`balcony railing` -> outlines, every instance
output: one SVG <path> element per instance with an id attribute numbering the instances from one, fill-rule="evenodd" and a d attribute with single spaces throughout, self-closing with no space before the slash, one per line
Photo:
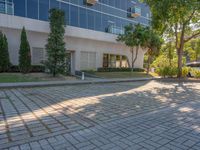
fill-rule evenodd
<path id="1" fill-rule="evenodd" d="M 115 26 L 116 25 L 110 25 L 108 28 L 108 33 L 117 34 L 117 35 L 122 34 L 124 34 L 124 28 Z"/>
<path id="2" fill-rule="evenodd" d="M 14 3 L 13 2 L 9 2 L 6 0 L 0 0 L 0 13 L 9 14 L 10 15 L 14 15 Z"/>

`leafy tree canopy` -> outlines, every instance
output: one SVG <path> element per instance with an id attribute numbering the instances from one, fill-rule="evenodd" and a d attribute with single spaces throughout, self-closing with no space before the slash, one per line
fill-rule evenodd
<path id="1" fill-rule="evenodd" d="M 184 44 L 194 38 L 198 37 L 200 34 L 200 1 L 198 0 L 141 0 L 147 3 L 150 7 L 152 14 L 152 25 L 154 29 L 155 29 L 168 38 L 170 38 L 174 41 L 178 56 L 178 66 L 179 70 L 178 73 L 178 77 L 181 77 L 182 69 L 182 63 Z"/>

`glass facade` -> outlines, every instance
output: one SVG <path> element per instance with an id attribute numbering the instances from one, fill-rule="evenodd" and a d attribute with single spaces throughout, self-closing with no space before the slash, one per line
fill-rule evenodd
<path id="1" fill-rule="evenodd" d="M 72 26 L 93 30 L 105 32 L 109 32 L 115 34 L 123 33 L 123 27 L 126 25 L 131 23 L 134 24 L 140 23 L 148 27 L 150 20 L 150 12 L 149 8 L 146 4 L 138 2 L 138 0 L 100 0 L 96 3 L 94 5 L 90 5 L 86 4 L 86 0 L 0 0 L 0 13 L 4 13 L 11 14 L 18 16 L 47 21 L 49 15 L 48 11 L 52 8 L 57 8 L 61 9 L 65 12 L 65 16 L 66 24 Z M 141 14 L 139 17 L 133 18 L 129 17 L 131 12 L 132 11 L 128 12 L 134 7 L 136 7 L 138 11 L 139 9 Z"/>
<path id="2" fill-rule="evenodd" d="M 129 67 L 128 58 L 126 56 L 122 55 L 108 54 L 104 54 L 103 57 L 103 68 L 127 68 Z"/>

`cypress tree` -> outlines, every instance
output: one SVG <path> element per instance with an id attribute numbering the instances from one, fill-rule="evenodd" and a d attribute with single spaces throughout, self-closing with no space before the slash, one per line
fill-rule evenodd
<path id="1" fill-rule="evenodd" d="M 46 66 L 50 71 L 53 75 L 55 78 L 56 74 L 64 72 L 65 66 L 65 56 L 66 58 L 65 47 L 64 37 L 65 31 L 65 19 L 64 21 L 65 16 L 64 12 L 62 10 L 56 9 L 51 9 L 50 12 L 50 32 L 46 46 L 47 54 L 48 57 L 46 62 Z"/>
<path id="2" fill-rule="evenodd" d="M 8 46 L 7 40 L 6 36 L 1 33 L 3 32 L 0 32 L 0 72 L 4 72 L 8 70 L 10 65 L 9 57 Z"/>
<path id="3" fill-rule="evenodd" d="M 3 72 L 3 68 L 4 64 L 3 66 L 4 62 L 4 49 L 3 51 L 4 47 L 4 41 L 3 43 L 4 39 L 3 41 L 3 35 L 1 31 L 0 32 L 0 72 Z"/>
<path id="4" fill-rule="evenodd" d="M 21 41 L 19 53 L 19 66 L 20 72 L 24 73 L 28 73 L 31 69 L 31 55 L 29 42 L 28 42 L 25 28 L 24 26 L 21 33 Z"/>
<path id="5" fill-rule="evenodd" d="M 5 55 L 6 67 L 5 65 L 6 68 L 6 72 L 9 68 L 11 63 L 10 64 L 10 60 L 8 48 L 8 44 L 6 35 L 4 33 L 4 44 L 5 48 L 4 46 L 5 50 Z"/>

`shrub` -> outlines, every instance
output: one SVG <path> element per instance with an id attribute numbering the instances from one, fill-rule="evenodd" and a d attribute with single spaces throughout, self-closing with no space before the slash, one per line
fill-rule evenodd
<path id="1" fill-rule="evenodd" d="M 160 76 L 165 77 L 172 77 L 176 75 L 177 75 L 177 68 L 176 67 L 172 67 L 166 66 L 168 67 L 163 67 L 156 69 L 156 74 L 157 72 Z"/>
<path id="2" fill-rule="evenodd" d="M 189 73 L 191 69 L 189 68 L 191 67 L 183 67 L 182 70 L 182 77 L 187 77 L 187 76 Z"/>
<path id="3" fill-rule="evenodd" d="M 45 72 L 45 66 L 39 65 L 33 65 L 32 67 L 31 65 L 30 72 Z M 20 72 L 20 70 L 19 66 L 13 65 L 13 67 L 12 65 L 8 71 L 11 72 Z"/>
<path id="4" fill-rule="evenodd" d="M 130 68 L 98 68 L 97 71 L 100 72 L 131 72 L 132 69 Z M 144 72 L 144 69 L 138 68 L 134 68 L 133 71 L 136 72 Z"/>
<path id="5" fill-rule="evenodd" d="M 200 71 L 199 70 L 195 72 L 195 78 L 200 78 Z"/>
<path id="6" fill-rule="evenodd" d="M 200 78 L 200 70 L 195 69 L 191 69 L 192 76 L 193 74 L 195 78 Z"/>

